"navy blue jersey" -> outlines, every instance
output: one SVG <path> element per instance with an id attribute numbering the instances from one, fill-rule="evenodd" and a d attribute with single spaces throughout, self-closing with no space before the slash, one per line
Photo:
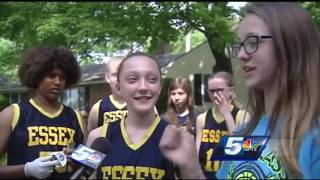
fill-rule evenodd
<path id="1" fill-rule="evenodd" d="M 225 121 L 223 121 L 219 123 L 214 119 L 212 111 L 212 108 L 206 112 L 205 119 L 205 124 L 203 129 L 202 130 L 202 134 L 200 147 L 199 154 L 199 160 L 203 171 L 206 177 L 206 178 L 211 179 L 215 178 L 215 173 L 219 170 L 221 161 L 211 161 L 212 154 L 213 156 L 214 154 L 214 150 L 217 144 L 219 144 L 221 137 L 228 134 L 228 130 Z M 235 121 L 238 112 L 239 110 L 238 108 L 234 107 L 231 112 L 232 115 Z"/>
<path id="2" fill-rule="evenodd" d="M 18 104 L 13 105 L 14 109 L 13 128 L 8 146 L 8 165 L 17 165 L 32 161 L 36 158 L 46 156 L 52 152 L 57 151 L 62 151 L 63 147 L 66 147 L 70 145 L 77 145 L 82 143 L 84 138 L 83 132 L 83 128 L 80 116 L 72 109 L 61 104 L 59 109 L 56 113 L 52 114 L 46 112 L 40 107 L 36 105 L 32 99 L 28 101 L 24 101 Z M 71 167 L 66 166 L 61 168 L 56 168 L 53 174 L 48 178 L 68 178 L 71 174 Z"/>
<path id="3" fill-rule="evenodd" d="M 162 120 L 157 116 L 153 124 L 145 134 L 144 138 L 137 144 L 131 143 L 126 132 L 124 125 L 124 120 L 107 123 L 103 125 L 106 129 L 105 134 L 108 139 L 111 143 L 111 151 L 104 160 L 97 171 L 97 178 L 100 179 L 148 179 L 174 179 L 174 172 L 172 163 L 165 158 L 160 151 L 159 144 L 162 135 L 168 124 L 166 121 Z"/>
<path id="4" fill-rule="evenodd" d="M 120 104 L 114 99 L 112 95 L 108 95 L 110 96 L 105 97 L 97 103 L 100 103 L 99 108 L 98 123 L 98 127 L 102 125 L 103 125 L 104 122 L 109 121 L 114 121 L 118 120 L 123 119 L 127 116 L 127 108 L 126 104 Z"/>

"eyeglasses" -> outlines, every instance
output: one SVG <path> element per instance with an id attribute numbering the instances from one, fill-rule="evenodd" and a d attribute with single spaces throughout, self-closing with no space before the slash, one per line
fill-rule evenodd
<path id="1" fill-rule="evenodd" d="M 224 88 L 218 88 L 214 89 L 208 89 L 208 92 L 212 94 L 219 92 L 221 92 L 225 90 Z"/>
<path id="2" fill-rule="evenodd" d="M 248 54 L 251 54 L 257 51 L 258 49 L 259 44 L 263 42 L 262 39 L 268 39 L 272 38 L 272 36 L 268 36 L 262 35 L 261 36 L 257 35 L 251 35 L 253 36 L 248 36 L 247 38 L 242 41 L 244 42 L 238 42 L 232 43 L 232 56 L 237 58 L 239 51 L 240 53 L 241 47 L 244 47 L 244 51 Z"/>

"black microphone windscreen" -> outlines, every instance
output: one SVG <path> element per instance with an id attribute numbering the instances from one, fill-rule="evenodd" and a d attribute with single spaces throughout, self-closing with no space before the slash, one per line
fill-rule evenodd
<path id="1" fill-rule="evenodd" d="M 109 154 L 111 150 L 111 144 L 107 138 L 103 137 L 99 137 L 95 139 L 92 143 L 90 147 L 91 148 L 95 150 L 105 154 Z"/>

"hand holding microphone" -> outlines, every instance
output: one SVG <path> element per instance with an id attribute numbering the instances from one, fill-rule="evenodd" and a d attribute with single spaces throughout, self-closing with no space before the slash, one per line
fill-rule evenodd
<path id="1" fill-rule="evenodd" d="M 48 156 L 44 157 L 40 157 L 30 162 L 27 162 L 24 168 L 25 173 L 27 177 L 31 177 L 35 178 L 42 179 L 46 178 L 51 175 L 54 169 L 54 167 L 60 163 L 58 160 L 52 160 L 52 156 Z"/>
<path id="2" fill-rule="evenodd" d="M 109 141 L 105 138 L 103 137 L 99 137 L 93 141 L 91 146 L 89 147 L 91 148 L 81 145 L 79 145 L 75 151 L 74 151 L 70 157 L 73 160 L 81 164 L 81 168 L 80 168 L 72 175 L 70 179 L 88 179 L 99 166 L 105 157 L 109 152 L 111 149 L 111 145 Z"/>

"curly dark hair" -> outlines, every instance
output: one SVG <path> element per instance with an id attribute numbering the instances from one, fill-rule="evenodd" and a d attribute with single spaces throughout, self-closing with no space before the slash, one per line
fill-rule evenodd
<path id="1" fill-rule="evenodd" d="M 78 82 L 80 78 L 80 67 L 75 56 L 71 50 L 65 48 L 59 47 L 58 48 L 54 47 L 39 47 L 37 48 L 33 48 L 24 53 L 22 57 L 22 63 L 21 63 L 18 71 L 18 75 L 21 83 L 28 88 L 37 89 L 40 83 L 47 74 L 56 68 L 60 69 L 64 73 L 66 80 L 66 88 L 70 87 Z"/>

